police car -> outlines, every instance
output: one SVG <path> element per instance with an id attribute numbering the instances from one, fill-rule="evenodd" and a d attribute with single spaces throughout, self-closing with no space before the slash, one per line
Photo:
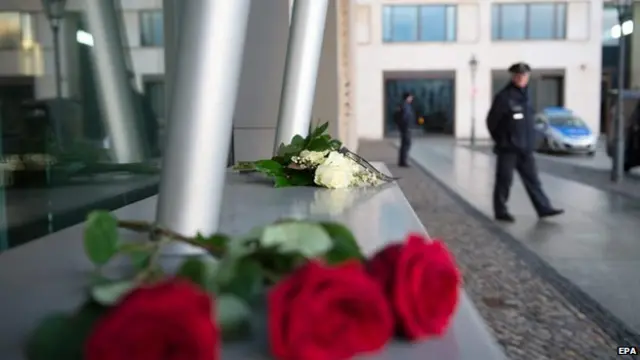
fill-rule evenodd
<path id="1" fill-rule="evenodd" d="M 536 115 L 535 120 L 535 127 L 538 133 L 538 140 L 537 147 L 538 151 L 565 153 L 582 153 L 591 156 L 595 154 L 598 138 L 589 128 L 585 122 L 571 111 L 562 107 L 548 107 Z"/>

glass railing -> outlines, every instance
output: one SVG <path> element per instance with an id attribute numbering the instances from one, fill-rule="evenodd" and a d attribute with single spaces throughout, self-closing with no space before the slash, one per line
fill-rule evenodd
<path id="1" fill-rule="evenodd" d="M 138 90 L 130 59 L 114 59 L 126 65 L 119 68 L 125 72 L 115 73 L 96 56 L 96 43 L 103 40 L 91 33 L 91 22 L 83 12 L 70 10 L 65 12 L 58 36 L 58 47 L 54 46 L 53 31 L 44 12 L 25 12 L 1 13 L 0 22 L 27 28 L 15 33 L 0 32 L 0 149 L 0 252 L 80 222 L 92 209 L 114 209 L 156 194 L 159 177 L 160 150 L 158 119 L 142 89 Z M 128 56 L 129 47 L 122 44 L 122 18 L 112 22 L 119 44 L 122 58 Z M 113 77 L 122 79 L 119 90 L 114 91 Z M 56 55 L 60 62 L 60 71 L 55 64 Z M 123 104 L 129 107 L 128 111 L 120 111 Z M 116 16 L 122 16 L 120 11 L 115 9 Z"/>

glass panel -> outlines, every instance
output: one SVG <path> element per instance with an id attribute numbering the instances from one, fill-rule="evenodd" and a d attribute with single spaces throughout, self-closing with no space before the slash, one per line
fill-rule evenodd
<path id="1" fill-rule="evenodd" d="M 555 8 L 555 4 L 529 4 L 528 38 L 533 39 L 553 39 L 555 34 L 554 35 Z"/>
<path id="2" fill-rule="evenodd" d="M 555 17 L 556 15 L 556 21 L 555 38 L 560 39 L 566 39 L 566 4 L 556 4 L 555 9 L 556 7 Z"/>
<path id="3" fill-rule="evenodd" d="M 13 64 L 3 64 L 4 77 L 0 85 L 0 252 L 83 221 L 87 213 L 95 209 L 114 209 L 156 194 L 159 176 L 158 126 L 155 112 L 163 110 L 161 94 L 154 97 L 155 106 L 145 107 L 143 95 L 134 89 L 133 80 L 124 90 L 134 104 L 132 122 L 139 133 L 137 139 L 148 155 L 140 162 L 132 164 L 120 164 L 115 160 L 113 142 L 107 135 L 110 118 L 102 105 L 119 102 L 101 98 L 103 92 L 97 67 L 93 62 L 94 38 L 80 13 L 69 13 L 63 20 L 66 31 L 59 32 L 61 45 L 57 50 L 53 48 L 51 28 L 44 17 L 32 20 L 28 14 L 0 13 L 0 44 L 13 46 L 32 42 L 44 52 L 39 59 L 43 64 L 32 67 L 12 68 Z M 56 74 L 54 65 L 55 53 L 62 62 L 62 74 Z M 62 96 L 56 97 L 56 84 L 61 80 Z M 162 61 L 163 54 L 159 51 L 158 59 L 150 58 L 154 62 Z M 39 31 L 33 31 L 33 24 L 37 19 Z"/>
<path id="4" fill-rule="evenodd" d="M 491 23 L 492 39 L 496 40 L 501 38 L 500 37 L 500 9 L 501 9 L 500 5 L 493 4 L 492 7 Z"/>
<path id="5" fill-rule="evenodd" d="M 388 42 L 388 41 L 392 41 L 392 7 L 390 6 L 384 6 L 383 9 L 383 16 L 382 20 L 383 24 L 383 41 Z"/>
<path id="6" fill-rule="evenodd" d="M 396 108 L 402 104 L 402 93 L 409 92 L 414 95 L 413 105 L 417 117 L 423 117 L 425 121 L 423 125 L 416 123 L 411 125 L 412 131 L 423 133 L 427 132 L 434 133 L 453 133 L 454 86 L 453 79 L 446 78 L 444 79 L 390 79 L 385 82 L 385 98 L 386 116 L 385 133 L 390 134 L 397 133 L 397 127 L 393 121 L 393 114 Z"/>
<path id="7" fill-rule="evenodd" d="M 141 42 L 143 46 L 163 46 L 164 42 L 163 15 L 161 11 L 146 11 L 140 13 L 140 18 Z"/>
<path id="8" fill-rule="evenodd" d="M 447 22 L 446 11 L 446 6 L 420 6 L 420 40 L 425 41 L 446 41 Z"/>
<path id="9" fill-rule="evenodd" d="M 402 42 L 417 41 L 418 37 L 418 6 L 394 6 L 392 9 L 392 22 L 391 26 L 392 32 L 392 36 L 391 41 Z"/>
<path id="10" fill-rule="evenodd" d="M 618 39 L 612 36 L 612 31 L 613 27 L 619 24 L 618 16 L 618 12 L 616 8 L 612 7 L 605 7 L 603 14 L 602 30 L 603 46 L 618 46 Z"/>
<path id="11" fill-rule="evenodd" d="M 447 20 L 447 35 L 446 41 L 455 41 L 457 36 L 457 30 L 456 32 L 457 24 L 457 6 L 447 6 L 447 14 L 446 12 Z"/>
<path id="12" fill-rule="evenodd" d="M 511 4 L 507 5 L 503 4 L 500 10 L 500 30 L 499 39 L 506 40 L 521 40 L 526 38 L 526 5 L 522 4 Z"/>
<path id="13" fill-rule="evenodd" d="M 19 49 L 22 41 L 21 26 L 21 14 L 17 12 L 0 12 L 0 49 Z"/>

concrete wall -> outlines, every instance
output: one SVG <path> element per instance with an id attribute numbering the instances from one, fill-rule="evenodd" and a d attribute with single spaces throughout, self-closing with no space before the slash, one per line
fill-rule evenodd
<path id="1" fill-rule="evenodd" d="M 458 4 L 457 21 L 458 42 L 449 43 L 382 43 L 382 6 L 399 3 L 392 0 L 356 0 L 357 21 L 356 39 L 357 45 L 355 75 L 357 87 L 356 108 L 360 138 L 381 138 L 383 134 L 384 99 L 383 78 L 385 72 L 410 72 L 451 71 L 455 73 L 455 137 L 467 139 L 470 135 L 471 110 L 469 104 L 471 86 L 469 60 L 474 53 L 479 61 L 477 80 L 477 136 L 488 139 L 488 133 L 483 123 L 491 101 L 491 70 L 504 70 L 512 63 L 526 61 L 536 70 L 544 69 L 563 70 L 565 75 L 564 104 L 584 118 L 594 131 L 598 131 L 600 103 L 602 0 L 568 0 L 567 40 L 547 41 L 491 42 L 491 0 L 469 0 L 447 1 Z M 404 0 L 402 4 L 443 3 L 435 0 Z M 501 0 L 500 3 L 523 1 Z"/>

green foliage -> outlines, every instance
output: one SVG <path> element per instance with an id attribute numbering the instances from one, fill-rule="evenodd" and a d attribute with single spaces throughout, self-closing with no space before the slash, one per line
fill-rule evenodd
<path id="1" fill-rule="evenodd" d="M 309 135 L 304 138 L 299 135 L 294 136 L 290 144 L 280 144 L 275 156 L 268 160 L 260 160 L 252 162 L 240 162 L 233 167 L 237 171 L 256 171 L 264 174 L 272 179 L 275 187 L 279 188 L 295 186 L 314 186 L 314 171 L 293 169 L 289 166 L 292 164 L 292 157 L 297 156 L 304 150 L 315 151 L 335 151 L 341 148 L 341 142 L 331 137 L 327 132 L 330 123 L 325 123 L 313 128 L 310 125 Z"/>
<path id="2" fill-rule="evenodd" d="M 218 263 L 210 257 L 190 257 L 182 263 L 176 274 L 176 276 L 188 279 L 206 291 L 212 293 L 217 290 L 215 277 L 218 267 Z"/>
<path id="3" fill-rule="evenodd" d="M 220 293 L 227 294 L 231 294 L 236 296 L 249 304 L 253 303 L 263 290 L 264 280 L 263 269 L 259 263 L 250 257 L 246 257 L 240 259 L 234 263 L 231 276 L 226 279 L 228 281 L 220 282 Z"/>
<path id="4" fill-rule="evenodd" d="M 116 304 L 126 295 L 138 285 L 134 281 L 126 280 L 125 280 L 97 285 L 91 289 L 91 293 L 93 300 L 102 305 L 107 306 L 112 306 Z"/>
<path id="5" fill-rule="evenodd" d="M 266 227 L 263 232 L 260 242 L 261 246 L 268 248 L 277 248 L 280 253 L 287 254 L 301 254 L 307 258 L 317 257 L 327 252 L 332 247 L 332 240 L 324 229 L 316 223 L 299 221 L 291 221 L 271 225 Z"/>
<path id="6" fill-rule="evenodd" d="M 106 211 L 94 211 L 87 218 L 84 243 L 87 255 L 96 266 L 97 271 L 93 273 L 88 294 L 88 301 L 73 314 L 58 314 L 45 318 L 31 335 L 26 345 L 25 352 L 29 360 L 81 360 L 83 344 L 96 320 L 110 307 L 117 306 L 123 298 L 138 286 L 153 283 L 166 277 L 157 263 L 162 246 L 172 242 L 181 242 L 206 249 L 212 256 L 187 257 L 175 272 L 175 276 L 191 281 L 216 298 L 216 319 L 226 340 L 239 339 L 251 331 L 251 307 L 264 298 L 265 286 L 274 284 L 311 259 L 323 259 L 329 264 L 338 264 L 351 259 L 362 261 L 364 257 L 352 233 L 343 225 L 331 222 L 317 222 L 306 220 L 284 219 L 262 227 L 257 227 L 242 236 L 232 237 L 222 234 L 207 236 L 199 234 L 192 238 L 186 238 L 147 224 L 136 222 L 125 226 Z M 129 257 L 134 266 L 132 276 L 119 279 L 108 279 L 100 273 L 101 267 L 116 255 Z M 119 241 L 118 226 L 140 230 L 148 227 L 149 231 L 160 232 L 160 236 L 146 241 L 132 242 Z M 271 171 L 279 171 L 272 161 L 264 161 L 260 166 Z"/>
<path id="7" fill-rule="evenodd" d="M 57 360 L 61 359 L 70 360 L 83 360 L 83 356 L 84 344 L 89 334 L 95 323 L 105 313 L 106 308 L 90 301 L 81 306 L 78 312 L 74 314 L 56 314 L 49 316 L 43 320 L 31 334 L 26 343 L 25 352 L 27 359 L 32 360 Z"/>
<path id="8" fill-rule="evenodd" d="M 360 261 L 364 261 L 364 256 L 355 238 L 350 230 L 342 224 L 329 222 L 324 222 L 319 224 L 328 234 L 332 241 L 332 248 L 324 256 L 328 264 L 338 264 L 348 260 L 354 259 Z"/>
<path id="9" fill-rule="evenodd" d="M 251 329 L 251 309 L 247 303 L 240 298 L 232 295 L 224 295 L 216 297 L 216 322 L 221 330 L 223 341 L 231 341 L 241 339 L 250 333 Z"/>
<path id="10" fill-rule="evenodd" d="M 107 211 L 95 211 L 89 214 L 86 224 L 84 242 L 85 251 L 89 259 L 96 265 L 104 265 L 118 252 L 118 223 L 116 218 Z"/>

